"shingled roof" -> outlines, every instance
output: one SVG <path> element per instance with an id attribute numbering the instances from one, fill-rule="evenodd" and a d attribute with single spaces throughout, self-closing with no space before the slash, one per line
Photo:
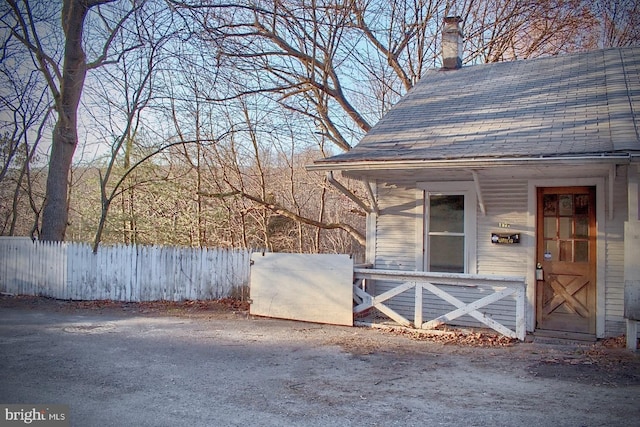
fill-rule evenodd
<path id="1" fill-rule="evenodd" d="M 469 159 L 485 159 L 609 155 L 640 152 L 640 47 L 627 47 L 535 59 L 477 65 L 454 70 L 430 70 L 371 130 L 351 151 L 314 162 L 317 168 L 327 169 L 332 165 L 354 162 L 435 161 Z"/>

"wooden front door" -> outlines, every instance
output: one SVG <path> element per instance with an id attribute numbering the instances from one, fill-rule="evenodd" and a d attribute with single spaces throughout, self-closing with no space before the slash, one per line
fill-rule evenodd
<path id="1" fill-rule="evenodd" d="M 552 187 L 538 189 L 537 196 L 538 203 L 537 214 L 537 265 L 542 268 L 542 280 L 537 280 L 536 295 L 536 329 L 574 333 L 595 334 L 596 318 L 596 248 L 595 187 Z"/>

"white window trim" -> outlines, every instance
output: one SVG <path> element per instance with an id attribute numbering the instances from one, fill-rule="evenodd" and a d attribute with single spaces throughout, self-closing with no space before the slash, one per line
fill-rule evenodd
<path id="1" fill-rule="evenodd" d="M 421 194 L 420 199 L 422 202 L 422 213 L 419 226 L 422 249 L 418 255 L 420 259 L 416 259 L 417 264 L 424 271 L 427 265 L 426 256 L 427 256 L 426 247 L 428 240 L 428 233 L 426 213 L 427 213 L 426 204 L 427 194 L 442 195 L 464 195 L 465 199 L 464 213 L 465 255 L 465 274 L 477 274 L 477 260 L 476 256 L 477 240 L 477 197 L 475 185 L 473 181 L 451 181 L 449 182 L 418 182 L 417 187 Z"/>

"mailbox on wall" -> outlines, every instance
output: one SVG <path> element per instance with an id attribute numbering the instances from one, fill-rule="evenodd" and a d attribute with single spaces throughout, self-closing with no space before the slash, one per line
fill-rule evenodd
<path id="1" fill-rule="evenodd" d="M 511 234 L 497 233 L 491 233 L 491 242 L 495 244 L 515 244 L 520 243 L 520 233 Z"/>

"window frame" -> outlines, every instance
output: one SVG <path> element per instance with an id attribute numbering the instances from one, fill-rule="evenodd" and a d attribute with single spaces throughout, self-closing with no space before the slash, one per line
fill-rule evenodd
<path id="1" fill-rule="evenodd" d="M 476 254 L 477 204 L 477 195 L 475 189 L 475 185 L 473 181 L 453 181 L 451 182 L 440 182 L 418 183 L 418 189 L 422 191 L 422 207 L 423 211 L 422 220 L 422 257 L 421 262 L 423 271 L 429 271 L 429 257 L 430 253 L 429 242 L 429 236 L 434 235 L 464 236 L 464 274 L 476 274 L 477 270 Z M 443 233 L 435 232 L 431 233 L 429 229 L 429 199 L 431 195 L 438 196 L 460 195 L 464 196 L 464 228 L 463 233 Z"/>

